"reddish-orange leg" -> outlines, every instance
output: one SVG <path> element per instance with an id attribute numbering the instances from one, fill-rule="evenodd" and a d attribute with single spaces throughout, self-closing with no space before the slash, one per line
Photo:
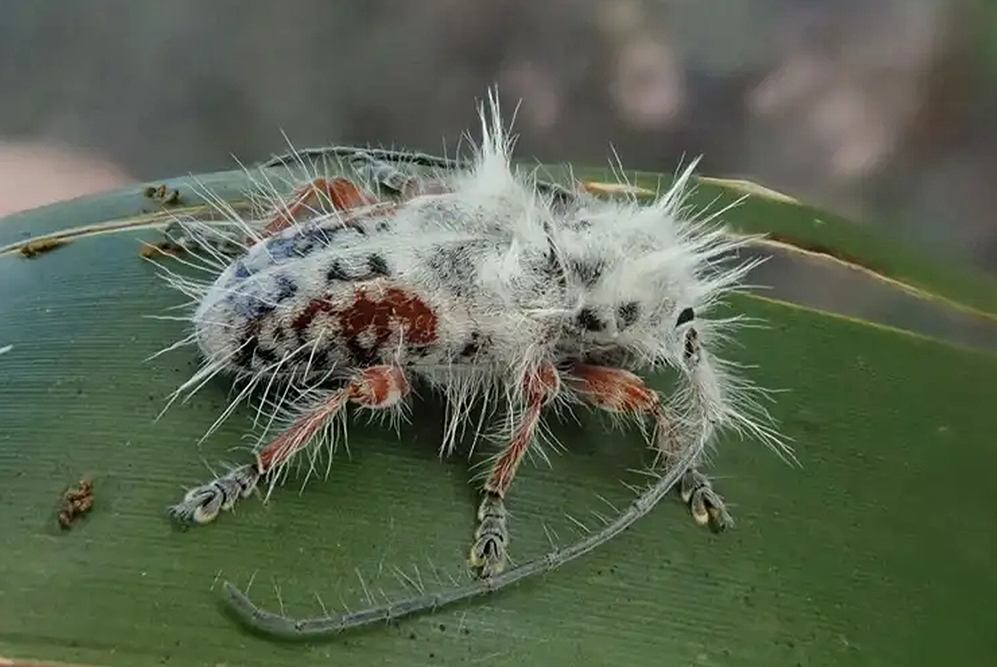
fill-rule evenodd
<path id="1" fill-rule="evenodd" d="M 305 211 L 323 211 L 326 199 L 335 210 L 346 211 L 378 203 L 375 198 L 362 190 L 347 178 L 339 177 L 329 179 L 322 177 L 295 188 L 288 201 L 275 210 L 263 232 L 264 237 L 271 236 L 292 225 Z"/>
<path id="2" fill-rule="evenodd" d="M 560 378 L 553 365 L 546 363 L 527 375 L 523 384 L 526 406 L 506 448 L 493 465 L 492 471 L 485 485 L 485 494 L 478 511 L 479 524 L 475 534 L 475 542 L 470 551 L 469 562 L 471 566 L 478 569 L 478 575 L 484 578 L 497 574 L 503 570 L 506 563 L 506 553 L 509 537 L 506 522 L 504 499 L 519 466 L 533 438 L 544 407 L 557 393 L 560 387 Z"/>
<path id="3" fill-rule="evenodd" d="M 363 190 L 350 179 L 343 177 L 328 178 L 319 177 L 294 189 L 288 200 L 276 208 L 272 213 L 262 233 L 262 238 L 268 238 L 293 225 L 295 221 L 310 217 L 309 213 L 322 212 L 329 205 L 336 211 L 347 212 L 370 207 L 369 215 L 387 215 L 393 213 L 398 205 L 395 201 L 380 201 L 373 195 Z M 400 193 L 402 201 L 426 194 L 436 194 L 446 191 L 446 185 L 442 181 L 422 179 L 411 177 L 405 183 Z M 343 224 L 351 224 L 358 217 L 350 216 L 343 219 Z"/>
<path id="4" fill-rule="evenodd" d="M 670 422 L 657 392 L 647 386 L 640 377 L 623 369 L 582 364 L 575 364 L 567 382 L 593 405 L 603 410 L 646 418 L 650 417 L 654 422 L 654 444 L 665 457 L 678 453 L 681 443 L 676 442 Z M 721 497 L 712 487 L 710 480 L 693 466 L 683 476 L 680 483 L 680 496 L 688 505 L 695 521 L 701 525 L 709 524 L 716 530 L 723 530 L 733 523 Z"/>
<path id="5" fill-rule="evenodd" d="M 350 403 L 372 409 L 388 409 L 396 406 L 409 394 L 409 385 L 403 370 L 393 366 L 374 366 L 362 370 L 344 387 L 330 394 L 326 399 L 301 414 L 287 429 L 256 453 L 256 464 L 238 467 L 208 483 L 190 490 L 182 502 L 171 508 L 172 515 L 183 522 L 207 523 L 215 519 L 221 510 L 230 510 L 239 498 L 247 496 L 255 489 L 259 479 L 265 476 L 275 476 L 299 452 L 304 449 L 315 436 Z"/>
<path id="6" fill-rule="evenodd" d="M 362 370 L 343 388 L 333 393 L 319 405 L 301 415 L 282 433 L 269 444 L 257 452 L 257 466 L 260 474 L 265 475 L 283 466 L 298 452 L 305 447 L 314 436 L 349 403 L 372 409 L 384 409 L 394 407 L 409 394 L 409 386 L 403 370 L 393 366 L 374 366 Z"/>

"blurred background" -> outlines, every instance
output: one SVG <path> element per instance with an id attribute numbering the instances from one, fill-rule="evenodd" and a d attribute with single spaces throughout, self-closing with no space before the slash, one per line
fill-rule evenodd
<path id="1" fill-rule="evenodd" d="M 507 111 L 522 99 L 516 122 L 519 157 L 606 164 L 614 145 L 626 168 L 672 171 L 681 159 L 703 153 L 702 171 L 716 176 L 745 177 L 892 232 L 941 253 L 997 272 L 997 3 L 980 0 L 315 0 L 174 0 L 154 3 L 123 0 L 0 0 L 0 214 L 145 179 L 233 168 L 232 154 L 248 164 L 285 150 L 283 130 L 296 146 L 358 143 L 452 152 L 463 131 L 476 129 L 475 104 L 495 82 Z"/>

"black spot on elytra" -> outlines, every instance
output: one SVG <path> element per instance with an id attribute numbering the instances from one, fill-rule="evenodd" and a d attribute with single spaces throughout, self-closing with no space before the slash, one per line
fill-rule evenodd
<path id="1" fill-rule="evenodd" d="M 481 338 L 479 332 L 472 332 L 468 341 L 460 351 L 458 356 L 465 359 L 475 357 L 481 350 Z"/>
<path id="2" fill-rule="evenodd" d="M 254 353 L 255 358 L 265 363 L 270 364 L 276 363 L 279 359 L 279 357 L 273 350 L 268 347 L 260 345 L 257 343 Z"/>
<path id="3" fill-rule="evenodd" d="M 541 271 L 557 283 L 557 284 L 563 291 L 567 286 L 567 277 L 565 271 L 558 258 L 558 250 L 551 235 L 552 231 L 549 222 L 543 221 L 543 228 L 546 235 L 548 249 L 545 255 L 545 264 L 541 267 Z"/>
<path id="4" fill-rule="evenodd" d="M 595 332 L 601 331 L 605 329 L 605 323 L 599 319 L 595 312 L 588 308 L 583 308 L 576 317 L 576 322 L 578 326 L 584 330 Z"/>
<path id="5" fill-rule="evenodd" d="M 686 307 L 679 314 L 677 319 L 676 326 L 680 326 L 694 319 L 694 310 L 690 307 Z"/>
<path id="6" fill-rule="evenodd" d="M 550 247 L 546 255 L 546 263 L 543 269 L 544 273 L 552 279 L 563 289 L 567 287 L 567 277 L 558 260 L 556 250 L 553 246 L 553 242 L 549 240 Z"/>
<path id="7" fill-rule="evenodd" d="M 428 262 L 429 267 L 433 270 L 440 282 L 447 286 L 454 294 L 461 295 L 465 294 L 474 283 L 475 268 L 470 256 L 470 251 L 466 246 L 438 246 L 434 248 Z"/>
<path id="8" fill-rule="evenodd" d="M 235 279 L 240 280 L 250 277 L 252 274 L 247 268 L 243 260 L 238 260 L 233 267 L 233 275 Z"/>
<path id="9" fill-rule="evenodd" d="M 406 348 L 409 355 L 415 358 L 425 358 L 432 352 L 433 348 L 428 345 L 410 345 Z"/>
<path id="10" fill-rule="evenodd" d="M 282 303 L 294 297 L 298 291 L 298 285 L 290 278 L 283 274 L 277 274 L 274 279 L 276 288 L 273 299 L 277 303 Z"/>
<path id="11" fill-rule="evenodd" d="M 279 357 L 269 345 L 261 344 L 260 336 L 261 328 L 259 321 L 254 321 L 248 327 L 240 343 L 240 347 L 235 357 L 235 363 L 239 366 L 249 369 L 258 367 L 260 361 L 264 364 L 272 364 L 278 361 Z"/>
<path id="12" fill-rule="evenodd" d="M 279 345 L 283 343 L 288 339 L 289 333 L 286 327 L 282 326 L 277 326 L 273 328 L 272 337 L 274 342 Z"/>
<path id="13" fill-rule="evenodd" d="M 273 312 L 277 307 L 271 295 L 264 292 L 258 283 L 243 286 L 239 291 L 234 291 L 224 296 L 224 302 L 230 311 L 235 313 L 237 317 L 249 323 L 257 321 Z"/>
<path id="14" fill-rule="evenodd" d="M 234 363 L 238 366 L 247 369 L 253 368 L 253 360 L 259 347 L 259 340 L 258 336 L 260 329 L 259 322 L 253 321 L 249 325 L 239 343 L 238 349 L 233 358 Z"/>
<path id="15" fill-rule="evenodd" d="M 287 329 L 287 333 L 294 337 L 297 343 L 298 349 L 303 349 L 307 346 L 314 343 L 314 341 L 310 341 L 307 337 L 308 327 L 294 328 L 289 323 L 281 327 Z"/>
<path id="16" fill-rule="evenodd" d="M 334 260 L 328 267 L 325 274 L 327 283 L 338 282 L 352 282 L 369 280 L 381 276 L 388 276 L 392 274 L 384 257 L 375 253 L 367 256 L 363 267 L 353 265 L 341 259 Z"/>
<path id="17" fill-rule="evenodd" d="M 619 329 L 624 329 L 632 325 L 638 320 L 640 313 L 640 304 L 636 300 L 619 305 L 617 308 L 617 317 Z"/>
<path id="18" fill-rule="evenodd" d="M 375 254 L 370 254 L 367 259 L 368 271 L 371 276 L 389 276 L 390 272 L 386 260 L 381 255 Z"/>
<path id="19" fill-rule="evenodd" d="M 313 349 L 309 349 L 304 357 L 312 372 L 320 372 L 328 370 L 333 367 L 333 349 L 326 345 Z"/>
<path id="20" fill-rule="evenodd" d="M 352 276 L 345 268 L 340 260 L 334 260 L 330 266 L 326 270 L 326 283 L 341 282 L 348 282 L 353 280 Z"/>

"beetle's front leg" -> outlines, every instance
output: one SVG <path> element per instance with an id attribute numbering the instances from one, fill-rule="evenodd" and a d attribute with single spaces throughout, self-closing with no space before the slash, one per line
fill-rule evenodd
<path id="1" fill-rule="evenodd" d="M 680 453 L 683 443 L 677 441 L 676 430 L 658 394 L 644 383 L 640 377 L 624 369 L 575 363 L 567 382 L 594 406 L 607 411 L 627 414 L 640 418 L 651 418 L 654 423 L 654 446 L 666 456 Z M 693 465 L 685 472 L 681 480 L 680 495 L 687 504 L 695 521 L 701 525 L 709 524 L 714 530 L 721 531 L 732 525 L 734 521 L 726 509 L 722 498 L 713 488 L 709 479 Z"/>

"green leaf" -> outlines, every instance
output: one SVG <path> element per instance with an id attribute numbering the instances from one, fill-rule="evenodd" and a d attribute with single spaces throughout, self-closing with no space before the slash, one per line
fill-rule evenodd
<path id="1" fill-rule="evenodd" d="M 399 437 L 378 425 L 351 423 L 350 456 L 338 454 L 326 480 L 284 484 L 266 505 L 251 499 L 210 526 L 182 532 L 171 525 L 164 508 L 208 475 L 202 461 L 239 460 L 255 415 L 242 408 L 198 448 L 197 442 L 227 404 L 227 384 L 218 381 L 155 420 L 168 394 L 188 378 L 198 362 L 189 347 L 145 360 L 182 336 L 183 322 L 150 318 L 182 301 L 139 256 L 140 240 L 155 240 L 170 214 L 206 210 L 188 178 L 166 182 L 181 195 L 168 212 L 141 187 L 58 204 L 0 220 L 0 625 L 0 657 L 109 665 L 194 664 L 623 664 L 627 665 L 986 664 L 994 653 L 997 535 L 996 449 L 997 359 L 993 350 L 997 284 L 980 273 L 938 264 L 867 229 L 797 203 L 756 196 L 725 215 L 741 232 L 772 231 L 793 245 L 820 249 L 872 273 L 791 251 L 788 256 L 815 271 L 845 271 L 862 282 L 846 301 L 863 302 L 864 288 L 896 292 L 903 308 L 841 307 L 847 317 L 807 307 L 821 303 L 819 284 L 808 294 L 782 284 L 769 297 L 738 296 L 732 306 L 769 322 L 769 329 L 749 329 L 728 352 L 762 386 L 782 389 L 771 411 L 794 442 L 802 469 L 788 466 L 758 443 L 727 437 L 719 444 L 714 471 L 738 522 L 733 531 L 717 536 L 695 526 L 680 502 L 663 502 L 628 531 L 580 560 L 489 597 L 318 642 L 281 645 L 249 634 L 219 609 L 218 580 L 249 583 L 254 600 L 295 616 L 320 614 L 321 606 L 358 608 L 366 597 L 404 591 L 393 567 L 431 587 L 461 575 L 478 499 L 464 456 L 438 460 L 440 404 L 428 399 Z M 638 435 L 608 430 L 596 417 L 554 428 L 569 450 L 546 465 L 524 466 L 511 499 L 514 557 L 521 561 L 577 538 L 565 513 L 595 526 L 592 509 L 607 515 L 633 497 L 622 485 L 646 457 Z M 55 515 L 63 491 L 87 474 L 93 477 L 95 506 L 68 530 L 59 529 Z M 247 183 L 242 171 L 198 176 L 213 192 L 237 204 Z M 703 182 L 696 203 L 739 197 L 739 184 Z M 20 249 L 38 238 L 59 238 L 67 244 L 28 259 Z M 654 380 L 665 391 L 669 377 Z"/>

